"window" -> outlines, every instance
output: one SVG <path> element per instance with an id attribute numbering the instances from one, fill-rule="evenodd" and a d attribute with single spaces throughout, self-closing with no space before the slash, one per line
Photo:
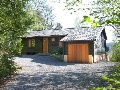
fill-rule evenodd
<path id="1" fill-rule="evenodd" d="M 54 40 L 55 42 L 55 38 L 51 38 L 52 43 Z"/>
<path id="2" fill-rule="evenodd" d="M 28 42 L 28 47 L 35 47 L 35 39 L 29 39 Z"/>
<path id="3" fill-rule="evenodd" d="M 59 46 L 62 46 L 62 42 L 59 41 Z"/>

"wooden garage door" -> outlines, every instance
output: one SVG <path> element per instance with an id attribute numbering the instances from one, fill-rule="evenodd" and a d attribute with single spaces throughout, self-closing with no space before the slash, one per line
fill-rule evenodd
<path id="1" fill-rule="evenodd" d="M 88 55 L 88 44 L 68 44 L 68 62 L 77 62 L 88 63 L 89 62 Z"/>

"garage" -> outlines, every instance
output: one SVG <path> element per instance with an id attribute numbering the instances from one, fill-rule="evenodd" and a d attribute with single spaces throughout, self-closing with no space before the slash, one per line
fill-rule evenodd
<path id="1" fill-rule="evenodd" d="M 68 62 L 75 62 L 88 63 L 89 62 L 88 49 L 88 44 L 68 44 Z"/>

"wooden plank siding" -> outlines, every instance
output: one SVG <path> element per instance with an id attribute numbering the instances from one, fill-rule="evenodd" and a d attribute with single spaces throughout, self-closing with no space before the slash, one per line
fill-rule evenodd
<path id="1" fill-rule="evenodd" d="M 88 55 L 88 44 L 68 44 L 68 62 L 77 62 L 88 63 L 89 62 Z"/>
<path id="2" fill-rule="evenodd" d="M 48 38 L 48 53 L 51 53 L 59 47 L 59 42 L 60 40 L 63 36 L 58 37 L 54 36 L 52 37 L 40 37 L 26 38 L 22 38 L 23 47 L 22 50 L 22 54 L 26 54 L 30 52 L 41 53 L 43 53 L 43 48 L 45 48 L 43 45 L 43 38 Z M 31 39 L 35 39 L 35 47 L 28 47 L 28 40 Z M 51 41 L 51 38 L 55 38 L 55 41 Z"/>
<path id="3" fill-rule="evenodd" d="M 51 53 L 59 47 L 59 37 L 52 37 L 48 38 L 48 44 L 49 42 L 48 47 L 49 47 L 48 50 L 49 48 L 49 53 Z M 55 38 L 55 41 L 51 41 L 51 38 Z"/>
<path id="4" fill-rule="evenodd" d="M 63 46 L 64 50 L 64 55 L 68 55 L 68 44 L 88 44 L 89 55 L 94 55 L 94 41 L 72 41 L 70 42 L 66 42 L 62 43 L 65 45 L 63 45 L 64 47 Z"/>
<path id="5" fill-rule="evenodd" d="M 42 38 L 36 38 L 38 37 L 34 38 L 22 38 L 22 42 L 23 46 L 22 50 L 22 54 L 26 54 L 32 52 L 38 53 L 42 53 L 42 40 L 43 42 Z M 35 39 L 35 47 L 28 47 L 28 40 L 31 39 Z"/>

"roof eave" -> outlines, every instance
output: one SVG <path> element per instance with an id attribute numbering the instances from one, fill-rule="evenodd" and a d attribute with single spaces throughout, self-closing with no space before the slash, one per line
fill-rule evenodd
<path id="1" fill-rule="evenodd" d="M 70 42 L 81 41 L 96 41 L 94 40 L 75 40 L 63 41 L 60 40 L 60 42 Z"/>

